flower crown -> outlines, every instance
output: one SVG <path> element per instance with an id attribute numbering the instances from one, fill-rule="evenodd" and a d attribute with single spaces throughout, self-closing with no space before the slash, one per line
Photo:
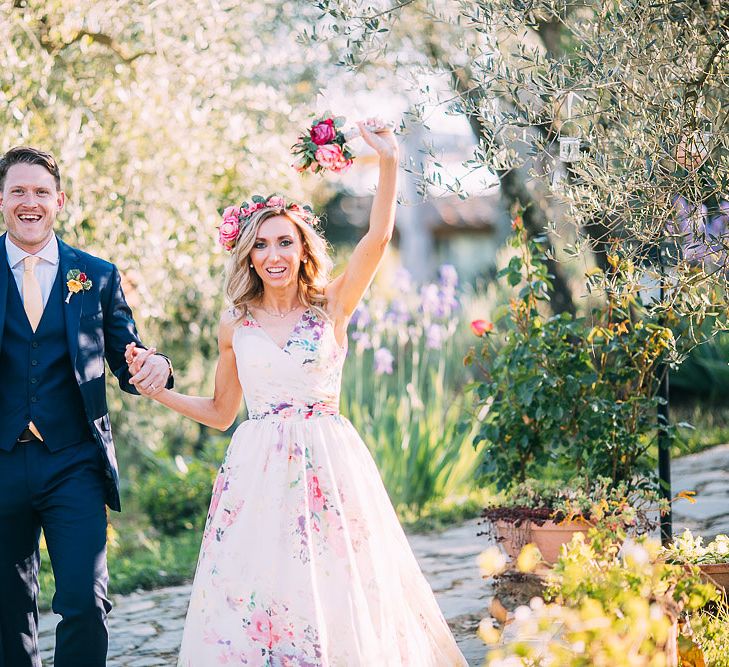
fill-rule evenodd
<path id="1" fill-rule="evenodd" d="M 311 207 L 307 205 L 300 205 L 294 202 L 288 201 L 282 196 L 274 194 L 267 197 L 256 195 L 252 196 L 250 205 L 246 200 L 239 207 L 233 206 L 227 207 L 222 213 L 223 222 L 218 228 L 218 242 L 227 250 L 232 252 L 242 231 L 256 212 L 266 208 L 281 209 L 295 213 L 312 227 L 316 223 L 316 217 Z"/>

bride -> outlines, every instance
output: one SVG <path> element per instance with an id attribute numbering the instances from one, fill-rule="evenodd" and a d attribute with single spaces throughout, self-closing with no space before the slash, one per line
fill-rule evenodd
<path id="1" fill-rule="evenodd" d="M 154 386 L 139 368 L 151 350 L 128 347 L 127 359 L 139 392 L 202 424 L 225 430 L 233 423 L 244 395 L 249 418 L 236 429 L 215 483 L 190 601 L 178 664 L 182 667 L 210 667 L 219 663 L 255 667 L 443 667 L 466 665 L 409 546 L 369 452 L 350 422 L 339 414 L 339 396 L 348 322 L 374 275 L 393 232 L 397 189 L 398 147 L 392 131 L 373 133 L 360 123 L 362 137 L 379 155 L 379 182 L 372 209 L 369 230 L 356 247 L 342 275 L 330 281 L 331 262 L 309 211 L 275 195 L 241 210 L 227 210 L 220 241 L 233 252 L 226 290 L 233 307 L 220 318 L 218 361 L 213 398 L 189 396 Z"/>

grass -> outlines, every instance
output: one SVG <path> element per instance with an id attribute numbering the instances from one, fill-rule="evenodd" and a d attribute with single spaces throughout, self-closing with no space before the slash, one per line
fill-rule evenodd
<path id="1" fill-rule="evenodd" d="M 689 424 L 693 427 L 682 427 L 678 429 L 678 441 L 675 445 L 672 454 L 678 456 L 699 452 L 718 445 L 729 443 L 729 406 L 705 403 L 703 404 L 684 404 L 671 407 L 670 416 L 672 423 L 677 424 L 684 422 Z"/>
<path id="2" fill-rule="evenodd" d="M 108 563 L 110 574 L 109 590 L 111 594 L 125 594 L 141 589 L 151 589 L 184 583 L 191 580 L 194 573 L 201 541 L 201 533 L 196 530 L 185 531 L 175 536 L 150 537 L 153 532 L 146 526 L 148 522 L 145 517 L 129 513 L 111 516 L 112 524 L 108 533 Z M 41 546 L 41 559 L 39 607 L 44 610 L 50 609 L 55 586 L 48 554 L 42 541 Z"/>

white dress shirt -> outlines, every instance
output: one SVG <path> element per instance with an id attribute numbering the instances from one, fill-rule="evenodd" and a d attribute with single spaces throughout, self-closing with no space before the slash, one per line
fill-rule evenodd
<path id="1" fill-rule="evenodd" d="M 54 233 L 45 247 L 35 254 L 40 260 L 35 268 L 35 274 L 40 286 L 44 309 L 48 301 L 59 267 L 59 252 L 57 239 Z M 21 249 L 11 241 L 7 234 L 5 240 L 8 262 L 19 291 L 22 297 L 23 292 L 22 287 L 23 283 L 24 263 L 25 258 L 31 254 Z"/>

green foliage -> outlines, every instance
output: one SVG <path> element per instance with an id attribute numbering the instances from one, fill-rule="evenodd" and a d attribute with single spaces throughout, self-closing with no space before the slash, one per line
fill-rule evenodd
<path id="1" fill-rule="evenodd" d="M 709 608 L 704 609 L 691 617 L 689 627 L 692 634 L 693 642 L 701 649 L 706 665 L 710 667 L 729 667 L 729 607 L 724 600 L 713 609 Z"/>
<path id="2" fill-rule="evenodd" d="M 147 475 L 140 485 L 137 495 L 137 501 L 149 518 L 152 525 L 164 535 L 176 535 L 187 530 L 202 531 L 211 496 L 212 488 L 216 473 L 216 468 L 203 460 L 194 459 L 181 470 L 169 466 L 163 467 L 155 474 Z"/>
<path id="3" fill-rule="evenodd" d="M 395 76 L 404 81 L 415 104 L 409 121 L 426 125 L 434 104 L 468 120 L 479 144 L 463 164 L 468 173 L 496 172 L 506 197 L 535 201 L 532 210 L 556 212 L 548 226 L 566 254 L 604 266 L 606 248 L 616 237 L 638 268 L 631 281 L 635 291 L 665 279 L 658 255 L 671 267 L 667 288 L 651 307 L 658 311 L 670 311 L 695 323 L 715 316 L 717 328 L 726 328 L 727 294 L 725 288 L 726 246 L 729 219 L 724 213 L 729 195 L 729 125 L 726 121 L 726 87 L 729 74 L 726 34 L 729 4 L 718 0 L 702 2 L 656 2 L 636 0 L 570 2 L 508 0 L 445 2 L 434 0 L 394 3 L 386 10 L 369 0 L 315 0 L 328 20 L 304 36 L 311 40 L 327 38 L 343 64 L 357 70 L 395 64 Z M 430 162 L 423 171 L 424 187 L 441 188 L 437 151 L 425 149 Z M 578 160 L 560 159 L 561 141 L 578 139 Z M 447 189 L 464 198 L 469 195 L 458 178 Z M 602 290 L 610 290 L 610 276 L 606 271 Z M 680 201 L 687 215 L 680 217 L 675 202 Z M 534 213 L 540 227 L 547 216 Z"/>
<path id="4" fill-rule="evenodd" d="M 697 569 L 667 564 L 659 559 L 660 545 L 648 539 L 626 540 L 624 535 L 592 529 L 587 536 L 577 533 L 563 551 L 548 579 L 547 596 L 549 605 L 536 600 L 516 616 L 512 637 L 506 646 L 490 653 L 487 663 L 490 667 L 504 667 L 515 664 L 555 664 L 561 667 L 584 667 L 595 665 L 618 667 L 666 667 L 676 646 L 675 623 L 682 614 L 696 614 L 707 602 L 719 600 L 719 595 L 714 586 L 704 583 Z M 543 647 L 527 641 L 537 633 L 545 639 Z M 513 661 L 518 656 L 523 662 Z"/>
<path id="5" fill-rule="evenodd" d="M 486 333 L 480 354 L 472 353 L 468 359 L 478 362 L 484 377 L 474 385 L 477 407 L 477 443 L 484 442 L 482 472 L 502 490 L 529 477 L 555 476 L 566 480 L 578 475 L 593 480 L 600 476 L 610 478 L 613 484 L 632 482 L 638 474 L 648 476 L 653 465 L 648 454 L 656 427 L 657 389 L 657 369 L 674 347 L 672 331 L 640 318 L 636 302 L 620 290 L 613 293 L 604 312 L 594 310 L 591 321 L 564 313 L 544 320 L 538 306 L 545 301 L 550 279 L 539 240 L 528 240 L 518 218 L 513 244 L 520 252 L 500 274 L 513 287 L 523 285 L 499 324 L 503 334 Z"/>
<path id="6" fill-rule="evenodd" d="M 671 373 L 671 391 L 677 390 L 682 398 L 686 397 L 713 401 L 719 403 L 725 402 L 726 398 L 725 386 L 729 386 L 729 333 L 719 333 L 693 348 L 675 371 Z"/>

